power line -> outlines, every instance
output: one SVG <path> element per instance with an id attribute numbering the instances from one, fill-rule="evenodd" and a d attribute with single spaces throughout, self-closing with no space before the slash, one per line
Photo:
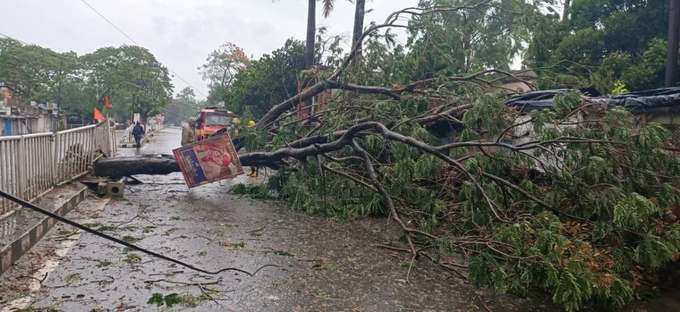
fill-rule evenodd
<path id="1" fill-rule="evenodd" d="M 84 0 L 80 0 L 83 4 L 93 11 L 96 14 L 103 19 L 110 25 L 129 40 L 136 45 L 139 45 L 135 40 L 110 20 L 105 16 L 97 10 L 94 7 Z"/>
<path id="2" fill-rule="evenodd" d="M 138 43 L 129 35 L 109 19 L 101 13 L 95 8 L 85 0 L 80 0 L 81 2 L 96 14 L 107 22 L 111 26 L 117 31 L 134 44 L 138 46 L 143 46 Z M 208 98 L 205 94 L 191 84 L 185 79 L 173 70 L 168 68 L 171 73 L 176 76 L 179 80 L 183 82 L 188 86 L 192 88 L 202 96 Z"/>
<path id="3" fill-rule="evenodd" d="M 67 224 L 84 231 L 99 237 L 116 243 L 131 249 L 136 250 L 156 258 L 171 262 L 191 270 L 210 275 L 217 275 L 229 271 L 233 271 L 242 273 L 252 277 L 256 275 L 261 270 L 268 267 L 280 267 L 276 265 L 269 264 L 261 266 L 252 273 L 238 268 L 224 268 L 217 271 L 210 271 L 176 259 L 141 247 L 123 240 L 93 229 L 80 223 L 74 221 L 65 217 L 49 211 L 12 195 L 0 190 L 0 196 L 29 209 L 52 218 L 63 223 Z"/>

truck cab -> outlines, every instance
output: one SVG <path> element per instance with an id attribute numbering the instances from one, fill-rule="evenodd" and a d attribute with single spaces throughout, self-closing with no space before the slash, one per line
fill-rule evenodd
<path id="1" fill-rule="evenodd" d="M 227 110 L 211 107 L 200 110 L 196 118 L 189 121 L 188 124 L 183 126 L 182 131 L 182 145 L 190 144 L 204 139 L 223 129 L 227 129 L 227 130 L 234 140 L 235 139 L 234 134 L 235 125 L 231 121 L 237 117 L 234 113 Z"/>

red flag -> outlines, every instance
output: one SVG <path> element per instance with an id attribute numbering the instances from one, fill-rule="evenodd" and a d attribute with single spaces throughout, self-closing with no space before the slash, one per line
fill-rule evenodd
<path id="1" fill-rule="evenodd" d="M 112 104 L 108 95 L 103 97 L 103 104 L 106 109 L 112 109 Z"/>
<path id="2" fill-rule="evenodd" d="M 106 120 L 106 118 L 95 106 L 93 113 L 93 119 L 97 121 L 98 122 L 102 122 Z"/>

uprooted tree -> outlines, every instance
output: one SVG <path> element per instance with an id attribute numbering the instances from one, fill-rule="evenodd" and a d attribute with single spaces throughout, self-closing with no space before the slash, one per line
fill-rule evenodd
<path id="1" fill-rule="evenodd" d="M 519 81 L 531 85 L 502 70 L 485 70 L 465 75 L 440 75 L 407 83 L 392 80 L 369 66 L 373 52 L 369 43 L 361 62 L 353 62 L 352 53 L 338 66 L 319 73 L 318 83 L 270 109 L 253 129 L 245 129 L 248 152 L 239 156 L 243 165 L 278 169 L 265 185 L 236 187 L 236 191 L 285 200 L 295 209 L 345 218 L 368 216 L 389 216 L 403 231 L 403 246 L 390 246 L 416 257 L 426 257 L 454 273 L 465 267 L 474 284 L 520 295 L 538 291 L 548 293 L 554 302 L 571 311 L 591 304 L 611 308 L 622 307 L 658 284 L 663 272 L 670 269 L 680 255 L 680 160 L 668 129 L 658 124 L 639 122 L 629 111 L 613 108 L 572 91 L 555 96 L 553 109 L 526 111 L 505 106 L 509 91 L 499 87 L 503 81 Z M 456 7 L 409 8 L 392 14 L 384 24 L 374 24 L 367 29 L 359 42 L 370 40 L 385 28 L 410 26 L 399 24 L 406 15 L 422 17 L 478 10 L 497 4 L 490 0 L 478 4 Z M 300 117 L 292 108 L 325 91 L 332 99 L 310 116 Z M 383 62 L 397 53 L 382 53 Z M 366 85 L 362 82 L 382 81 L 382 85 Z"/>

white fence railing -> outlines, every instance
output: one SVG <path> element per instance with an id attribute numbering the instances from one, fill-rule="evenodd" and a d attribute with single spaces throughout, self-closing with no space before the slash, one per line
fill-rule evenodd
<path id="1" fill-rule="evenodd" d="M 24 199 L 33 200 L 41 196 L 56 186 L 72 180 L 87 172 L 98 153 L 102 153 L 110 156 L 116 152 L 116 143 L 115 133 L 108 123 L 103 123 L 52 133 L 43 133 L 18 136 L 0 136 L 0 189 Z M 14 225 L 13 216 L 15 205 L 7 200 L 0 198 L 0 238 L 13 232 Z"/>

